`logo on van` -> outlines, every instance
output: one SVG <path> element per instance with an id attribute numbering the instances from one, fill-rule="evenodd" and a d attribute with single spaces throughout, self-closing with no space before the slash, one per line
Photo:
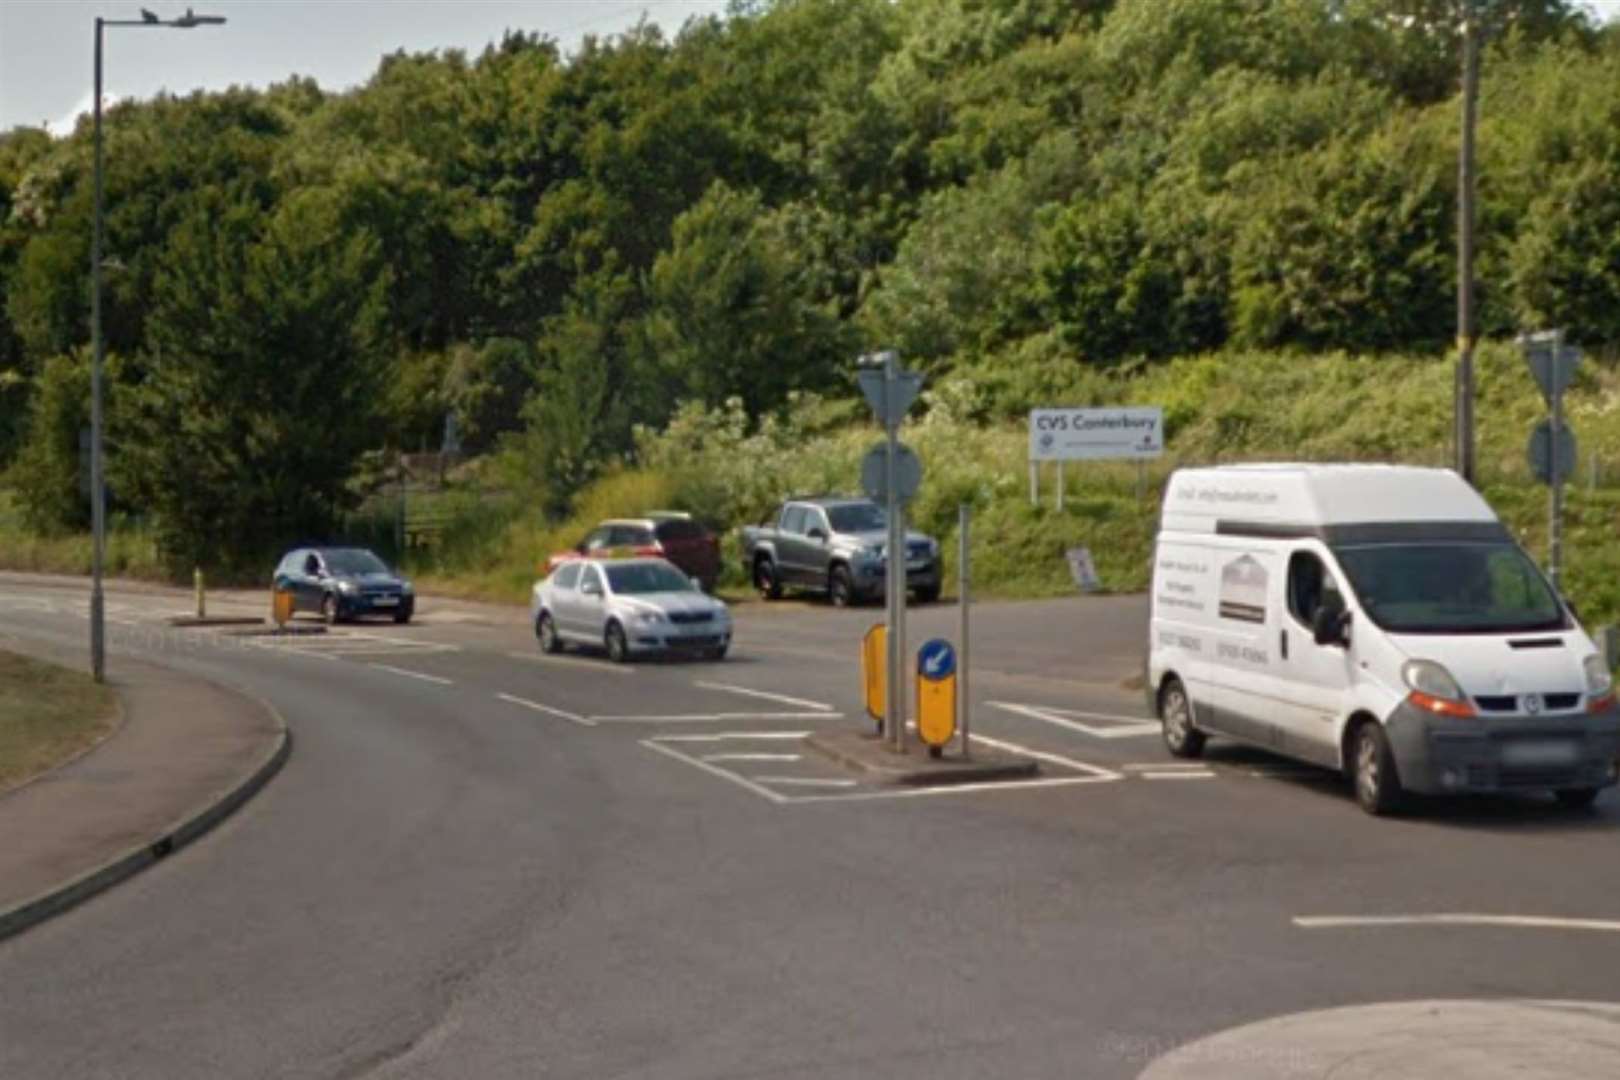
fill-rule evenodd
<path id="1" fill-rule="evenodd" d="M 1523 696 L 1522 701 L 1523 710 L 1528 714 L 1535 715 L 1541 712 L 1543 705 L 1543 700 L 1541 694 L 1531 693 Z"/>
<path id="2" fill-rule="evenodd" d="M 1219 614 L 1223 618 L 1252 623 L 1264 623 L 1268 580 L 1268 573 L 1264 565 L 1250 555 L 1243 555 L 1222 567 L 1219 606 Z"/>

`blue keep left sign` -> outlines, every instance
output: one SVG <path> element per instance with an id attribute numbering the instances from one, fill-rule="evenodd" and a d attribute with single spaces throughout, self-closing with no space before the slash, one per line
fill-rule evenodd
<path id="1" fill-rule="evenodd" d="M 956 668 L 956 659 L 954 649 L 950 642 L 944 639 L 931 639 L 922 645 L 918 652 L 918 673 L 921 678 L 936 681 L 947 679 L 954 675 Z"/>

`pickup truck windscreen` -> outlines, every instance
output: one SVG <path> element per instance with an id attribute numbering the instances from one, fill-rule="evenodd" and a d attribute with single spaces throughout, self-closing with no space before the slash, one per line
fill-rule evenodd
<path id="1" fill-rule="evenodd" d="M 885 512 L 875 504 L 859 503 L 830 506 L 827 511 L 833 531 L 839 533 L 862 533 L 882 530 L 888 526 Z"/>

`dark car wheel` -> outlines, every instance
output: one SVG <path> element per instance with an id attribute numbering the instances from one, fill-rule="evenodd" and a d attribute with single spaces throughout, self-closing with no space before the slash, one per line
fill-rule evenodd
<path id="1" fill-rule="evenodd" d="M 1201 756 L 1207 739 L 1206 735 L 1194 726 L 1192 708 L 1185 689 L 1179 680 L 1172 678 L 1166 683 L 1159 696 L 1158 710 L 1162 725 L 1163 739 L 1169 753 L 1177 758 L 1193 759 Z"/>
<path id="2" fill-rule="evenodd" d="M 336 625 L 340 618 L 339 606 L 335 595 L 328 593 L 323 598 L 320 611 L 323 622 L 329 626 Z"/>
<path id="3" fill-rule="evenodd" d="M 833 567 L 829 579 L 829 597 L 834 606 L 842 608 L 851 606 L 855 601 L 853 581 L 847 567 L 841 565 Z"/>
<path id="4" fill-rule="evenodd" d="M 707 654 L 710 659 L 717 661 L 724 660 L 727 654 L 728 646 L 722 645 L 712 648 Z"/>
<path id="5" fill-rule="evenodd" d="M 1358 802 L 1367 813 L 1375 815 L 1393 814 L 1400 808 L 1404 795 L 1390 748 L 1381 726 L 1377 722 L 1367 721 L 1358 729 L 1352 742 L 1353 752 L 1352 777 Z"/>
<path id="6" fill-rule="evenodd" d="M 541 649 L 544 653 L 555 654 L 562 651 L 562 641 L 557 633 L 553 617 L 547 612 L 541 612 L 536 622 L 536 635 Z"/>
<path id="7" fill-rule="evenodd" d="M 628 661 L 630 655 L 627 640 L 623 629 L 618 622 L 611 622 L 607 627 L 605 635 L 605 644 L 609 658 L 616 663 L 624 663 Z"/>
<path id="8" fill-rule="evenodd" d="M 413 616 L 414 607 L 404 606 L 395 611 L 393 615 L 393 621 L 397 624 L 405 624 L 409 623 Z"/>
<path id="9" fill-rule="evenodd" d="M 916 589 L 916 597 L 919 603 L 933 603 L 938 601 L 942 588 L 938 585 L 934 585 Z"/>
<path id="10" fill-rule="evenodd" d="M 754 583 L 756 589 L 765 600 L 778 600 L 782 595 L 782 585 L 776 571 L 773 561 L 766 556 L 755 561 L 754 572 Z"/>

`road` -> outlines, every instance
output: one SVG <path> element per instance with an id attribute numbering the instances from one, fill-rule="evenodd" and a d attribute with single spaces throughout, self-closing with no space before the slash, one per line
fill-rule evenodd
<path id="1" fill-rule="evenodd" d="M 1044 758 L 1039 781 L 918 793 L 877 786 L 805 751 L 807 732 L 862 725 L 856 676 L 858 637 L 882 609 L 839 611 L 815 604 L 743 605 L 733 655 L 723 662 L 648 662 L 618 668 L 595 656 L 541 657 L 520 611 L 429 601 L 413 625 L 368 624 L 281 642 L 161 626 L 185 594 L 113 589 L 111 663 L 135 654 L 241 687 L 274 703 L 292 727 L 296 751 L 282 774 L 222 828 L 124 885 L 0 946 L 0 1077 L 1135 1077 L 1171 1049 L 1231 1027 L 1314 1009 L 1424 999 L 1620 1001 L 1620 798 L 1610 792 L 1584 815 L 1532 800 L 1444 800 L 1396 821 L 1363 816 L 1335 777 L 1213 742 L 1207 767 L 1170 764 L 1128 679 L 1138 665 L 1147 612 L 1140 597 L 1101 597 L 974 608 L 974 731 Z M 84 591 L 0 582 L 0 623 L 12 634 L 74 642 L 85 637 Z M 914 610 L 910 638 L 955 633 L 954 607 Z M 1334 916 L 1432 919 L 1371 926 L 1312 922 Z"/>

